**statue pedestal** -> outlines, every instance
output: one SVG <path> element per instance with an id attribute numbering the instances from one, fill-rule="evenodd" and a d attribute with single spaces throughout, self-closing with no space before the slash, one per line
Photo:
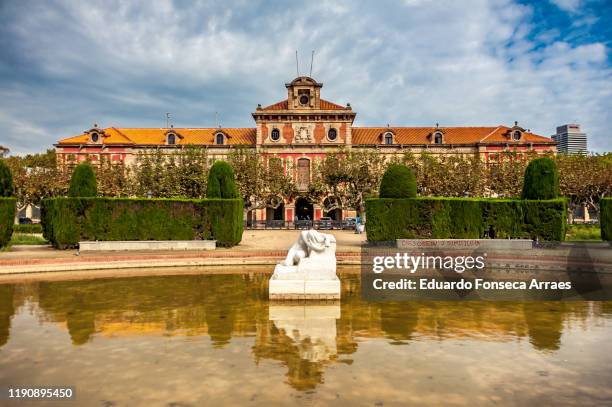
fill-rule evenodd
<path id="1" fill-rule="evenodd" d="M 340 298 L 340 281 L 336 274 L 335 241 L 332 235 L 327 235 L 330 243 L 323 252 L 310 251 L 309 256 L 301 259 L 298 264 L 289 266 L 282 264 L 276 265 L 274 273 L 269 281 L 269 299 L 290 300 L 296 299 L 300 300 L 317 299 L 331 300 Z M 314 231 L 309 231 L 310 233 L 314 232 L 318 235 L 324 235 Z"/>
<path id="2" fill-rule="evenodd" d="M 273 300 L 306 300 L 310 299 L 319 300 L 327 300 L 340 299 L 340 281 L 336 275 L 333 279 L 320 280 L 298 279 L 280 279 L 274 274 L 269 282 L 269 298 Z"/>

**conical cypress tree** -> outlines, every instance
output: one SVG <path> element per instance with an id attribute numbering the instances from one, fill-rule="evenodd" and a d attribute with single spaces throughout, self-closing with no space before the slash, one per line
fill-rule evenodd
<path id="1" fill-rule="evenodd" d="M 530 162 L 525 172 L 522 194 L 523 199 L 537 200 L 556 199 L 559 195 L 559 176 L 556 164 L 552 159 L 545 157 L 535 159 Z"/>
<path id="2" fill-rule="evenodd" d="M 80 163 L 74 170 L 71 180 L 68 193 L 69 197 L 95 197 L 97 194 L 97 187 L 95 175 L 93 168 L 89 163 Z"/>
<path id="3" fill-rule="evenodd" d="M 3 160 L 0 159 L 0 197 L 12 197 L 14 194 L 14 187 L 12 174 L 10 169 Z"/>
<path id="4" fill-rule="evenodd" d="M 379 195 L 380 198 L 412 198 L 416 197 L 417 191 L 415 176 L 411 169 L 403 165 L 397 164 L 393 164 L 388 167 L 383 176 L 381 181 Z"/>
<path id="5" fill-rule="evenodd" d="M 209 170 L 207 188 L 207 198 L 225 198 L 223 199 L 236 198 L 239 196 L 235 181 L 233 169 L 231 165 L 224 161 L 216 161 Z"/>

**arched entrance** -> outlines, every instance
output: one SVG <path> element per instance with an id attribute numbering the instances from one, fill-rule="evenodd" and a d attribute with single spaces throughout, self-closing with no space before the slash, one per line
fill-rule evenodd
<path id="1" fill-rule="evenodd" d="M 298 220 L 314 220 L 314 212 L 313 205 L 306 198 L 301 197 L 296 200 L 295 206 L 295 210 L 296 216 Z"/>
<path id="2" fill-rule="evenodd" d="M 285 221 L 285 211 L 284 202 L 281 196 L 273 195 L 268 197 L 266 201 L 266 222 L 275 221 Z"/>
<path id="3" fill-rule="evenodd" d="M 284 204 L 280 204 L 279 206 L 275 208 L 267 207 L 266 210 L 266 220 L 284 220 L 284 216 L 285 212 Z"/>
<path id="4" fill-rule="evenodd" d="M 331 220 L 336 221 L 341 221 L 342 219 L 342 210 L 338 208 L 330 211 L 325 212 L 324 215 L 325 216 L 331 218 Z"/>
<path id="5" fill-rule="evenodd" d="M 342 205 L 340 199 L 335 196 L 329 196 L 324 199 L 323 203 L 324 215 L 325 216 L 330 218 L 334 221 L 342 221 Z"/>

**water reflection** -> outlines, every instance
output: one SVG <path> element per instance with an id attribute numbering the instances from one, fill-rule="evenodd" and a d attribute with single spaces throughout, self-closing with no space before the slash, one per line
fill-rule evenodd
<path id="1" fill-rule="evenodd" d="M 14 293 L 15 287 L 12 285 L 0 285 L 0 347 L 7 343 L 9 336 L 10 327 L 11 319 L 15 311 L 14 304 Z"/>
<path id="2" fill-rule="evenodd" d="M 252 364 L 263 369 L 271 363 L 284 369 L 287 383 L 295 390 L 308 391 L 324 385 L 326 372 L 331 366 L 353 365 L 362 344 L 383 339 L 387 349 L 448 341 L 459 341 L 463 343 L 507 343 L 510 351 L 518 342 L 544 354 L 562 351 L 565 332 L 579 326 L 586 331 L 612 317 L 612 303 L 566 302 L 395 302 L 377 303 L 360 300 L 359 275 L 342 275 L 343 295 L 341 302 L 329 303 L 286 304 L 270 303 L 267 299 L 267 275 L 255 273 L 243 274 L 164 276 L 32 283 L 17 285 L 0 285 L 0 365 L 12 356 L 8 347 L 17 328 L 11 326 L 13 317 L 31 312 L 40 320 L 40 341 L 44 343 L 44 326 L 49 323 L 68 332 L 70 340 L 57 350 L 69 354 L 69 348 L 93 348 L 98 344 L 108 351 L 115 344 L 124 348 L 128 346 L 121 339 L 131 339 L 134 347 L 157 339 L 182 337 L 209 340 L 209 355 L 225 351 L 229 347 L 248 352 Z"/>
<path id="3" fill-rule="evenodd" d="M 302 304 L 276 304 L 272 303 L 269 307 L 269 321 L 273 322 L 268 327 L 264 335 L 258 335 L 258 339 L 253 349 L 253 353 L 258 361 L 263 358 L 281 361 L 288 368 L 287 381 L 292 387 L 301 390 L 311 389 L 323 381 L 323 368 L 331 360 L 335 360 L 338 353 L 337 344 L 337 322 L 340 318 L 341 310 L 339 303 L 322 303 L 310 302 Z"/>

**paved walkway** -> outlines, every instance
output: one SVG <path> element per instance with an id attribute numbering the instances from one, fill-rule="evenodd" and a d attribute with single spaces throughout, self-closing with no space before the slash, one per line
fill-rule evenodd
<path id="1" fill-rule="evenodd" d="M 75 250 L 56 250 L 48 246 L 15 246 L 9 251 L 0 252 L 0 280 L 23 273 L 37 273 L 62 271 L 75 272 L 74 276 L 88 276 L 94 269 L 110 275 L 120 270 L 134 269 L 147 270 L 165 267 L 181 267 L 193 270 L 197 266 L 216 266 L 213 271 L 223 269 L 240 271 L 240 266 L 250 266 L 265 265 L 265 272 L 272 272 L 272 266 L 285 256 L 289 247 L 297 239 L 298 231 L 292 230 L 246 230 L 240 245 L 230 248 L 220 248 L 213 251 L 157 251 L 89 252 L 79 253 Z M 520 254 L 501 251 L 490 253 L 487 262 L 489 266 L 502 269 L 550 270 L 564 271 L 571 269 L 591 270 L 612 275 L 612 251 L 608 243 L 576 243 L 567 242 L 554 249 L 534 249 Z M 338 266 L 356 266 L 361 264 L 360 246 L 367 239 L 365 234 L 358 235 L 347 231 L 328 231 L 336 237 Z M 87 270 L 87 274 L 75 273 Z"/>
<path id="2" fill-rule="evenodd" d="M 48 246 L 15 246 L 10 251 L 0 252 L 0 275 L 6 274 L 59 271 L 72 271 L 114 269 L 145 267 L 181 267 L 212 265 L 218 266 L 227 265 L 274 265 L 286 255 L 288 249 L 297 238 L 298 230 L 245 230 L 240 245 L 230 248 L 219 248 L 213 251 L 192 251 L 118 252 L 89 252 L 79 253 L 75 250 L 56 250 Z M 337 241 L 337 256 L 339 265 L 360 264 L 360 244 L 366 240 L 366 234 L 358 235 L 349 231 L 325 231 L 334 235 Z"/>

